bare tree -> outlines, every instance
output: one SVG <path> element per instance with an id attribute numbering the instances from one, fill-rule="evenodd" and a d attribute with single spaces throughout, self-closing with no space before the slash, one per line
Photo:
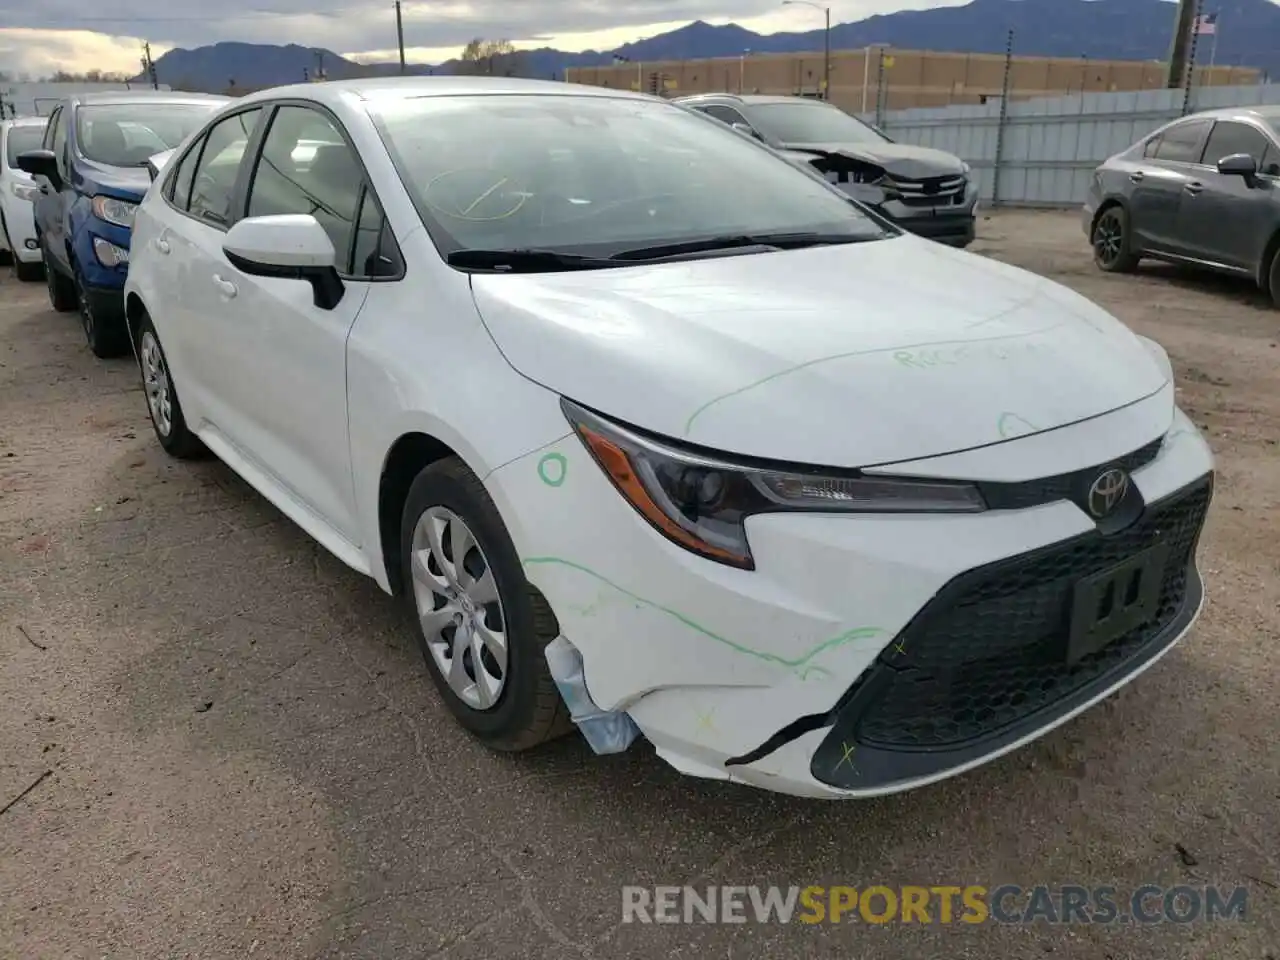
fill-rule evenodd
<path id="1" fill-rule="evenodd" d="M 519 76 L 523 73 L 523 56 L 508 39 L 487 40 L 476 37 L 465 46 L 458 59 L 455 71 L 460 74 L 473 75 Z"/>

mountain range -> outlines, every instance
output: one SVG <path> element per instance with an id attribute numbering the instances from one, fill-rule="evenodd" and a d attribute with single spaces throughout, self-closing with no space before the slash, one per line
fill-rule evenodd
<path id="1" fill-rule="evenodd" d="M 1166 60 L 1174 26 L 1176 5 L 1168 0 L 974 0 L 962 6 L 879 15 L 855 22 L 831 25 L 832 49 L 855 49 L 878 43 L 903 49 L 1003 54 L 1009 29 L 1014 31 L 1013 48 L 1017 55 L 1130 60 Z M 322 68 L 328 79 L 398 74 L 398 63 L 356 63 L 330 51 L 294 45 L 281 46 L 226 42 L 192 49 L 171 49 L 155 62 L 158 80 L 176 87 L 201 90 L 250 89 L 298 81 Z M 566 68 L 610 64 L 616 56 L 639 62 L 741 56 L 746 50 L 755 53 L 813 51 L 823 49 L 823 31 L 761 35 L 735 24 L 717 25 L 696 21 L 675 30 L 606 51 L 566 52 L 548 48 L 525 51 L 495 65 L 495 72 L 561 80 Z M 1197 62 L 1254 67 L 1280 77 L 1280 3 L 1269 0 L 1203 0 L 1203 11 L 1220 13 L 1216 49 L 1211 38 L 1201 38 Z M 408 64 L 409 74 L 453 73 L 465 68 L 455 59 L 442 64 Z"/>

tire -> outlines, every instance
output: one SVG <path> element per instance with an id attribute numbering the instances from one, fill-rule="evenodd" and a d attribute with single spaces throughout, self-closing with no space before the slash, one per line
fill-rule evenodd
<path id="1" fill-rule="evenodd" d="M 15 258 L 14 265 L 14 273 L 17 279 L 22 282 L 33 282 L 38 281 L 44 277 L 44 265 L 40 262 L 24 262 Z"/>
<path id="2" fill-rule="evenodd" d="M 1103 271 L 1117 273 L 1131 273 L 1137 267 L 1140 258 L 1132 252 L 1127 212 L 1118 204 L 1104 209 L 1096 219 L 1090 239 L 1093 250 L 1095 264 Z"/>
<path id="3" fill-rule="evenodd" d="M 454 716 L 467 731 L 492 749 L 511 752 L 525 751 L 571 731 L 569 714 L 549 673 L 543 649 L 560 631 L 546 600 L 526 581 L 515 549 L 498 512 L 482 483 L 457 457 L 450 457 L 423 468 L 410 487 L 401 522 L 401 559 L 406 585 L 405 593 L 429 675 Z M 473 545 L 465 547 L 462 575 L 456 576 L 452 564 L 453 536 L 468 533 Z M 506 664 L 500 662 L 476 626 L 505 638 Z M 444 556 L 431 549 L 427 526 L 443 527 L 443 535 L 436 539 Z M 433 621 L 421 612 L 439 614 Z M 415 569 L 414 553 L 422 559 Z"/>
<path id="4" fill-rule="evenodd" d="M 128 330 L 122 316 L 100 316 L 94 306 L 92 298 L 78 268 L 76 268 L 74 287 L 76 292 L 79 312 L 87 343 L 92 353 L 100 359 L 109 359 L 119 357 L 129 352 Z"/>
<path id="5" fill-rule="evenodd" d="M 139 325 L 137 357 L 150 419 L 157 439 L 166 453 L 178 459 L 195 459 L 203 457 L 208 452 L 203 444 L 188 428 L 177 392 L 169 372 L 169 366 L 149 315 L 144 317 Z"/>
<path id="6" fill-rule="evenodd" d="M 0 249 L 0 266 L 8 266 L 15 262 L 17 258 L 12 253 L 9 249 Z"/>
<path id="7" fill-rule="evenodd" d="M 67 313 L 76 310 L 78 305 L 78 299 L 74 283 L 63 274 L 59 272 L 47 250 L 42 252 L 45 277 L 51 305 L 54 310 L 61 313 Z"/>
<path id="8" fill-rule="evenodd" d="M 1268 274 L 1268 288 L 1274 305 L 1280 310 L 1280 248 L 1273 254 Z"/>

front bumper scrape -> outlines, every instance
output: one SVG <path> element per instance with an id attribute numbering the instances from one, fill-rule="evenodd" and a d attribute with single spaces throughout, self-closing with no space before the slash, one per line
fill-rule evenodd
<path id="1" fill-rule="evenodd" d="M 596 754 L 610 754 L 624 752 L 640 734 L 639 728 L 625 711 L 603 711 L 592 699 L 586 687 L 582 655 L 566 638 L 560 634 L 545 648 L 545 655 L 551 675 L 570 713 L 573 722 Z"/>

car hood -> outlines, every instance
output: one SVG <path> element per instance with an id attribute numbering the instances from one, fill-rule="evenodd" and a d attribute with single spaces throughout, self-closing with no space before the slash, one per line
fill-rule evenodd
<path id="1" fill-rule="evenodd" d="M 473 294 L 483 320 L 506 358 L 521 374 L 604 414 L 656 433 L 727 453 L 839 467 L 866 467 L 969 449 L 1095 417 L 1156 393 L 1169 379 L 1168 368 L 1136 335 L 1091 302 L 1060 285 L 1007 265 L 908 236 L 883 241 L 592 271 L 521 275 L 473 274 Z"/>
<path id="2" fill-rule="evenodd" d="M 150 185 L 151 181 L 149 172 L 146 167 L 116 167 L 82 159 L 79 169 L 81 181 L 80 186 L 85 192 L 94 194 L 105 193 L 122 199 L 140 202 Z"/>
<path id="3" fill-rule="evenodd" d="M 911 179 L 962 174 L 965 170 L 964 162 L 956 156 L 940 150 L 903 144 L 886 142 L 867 144 L 813 143 L 785 143 L 781 145 L 783 150 L 793 154 L 820 155 L 837 155 L 875 164 L 896 175 Z"/>

